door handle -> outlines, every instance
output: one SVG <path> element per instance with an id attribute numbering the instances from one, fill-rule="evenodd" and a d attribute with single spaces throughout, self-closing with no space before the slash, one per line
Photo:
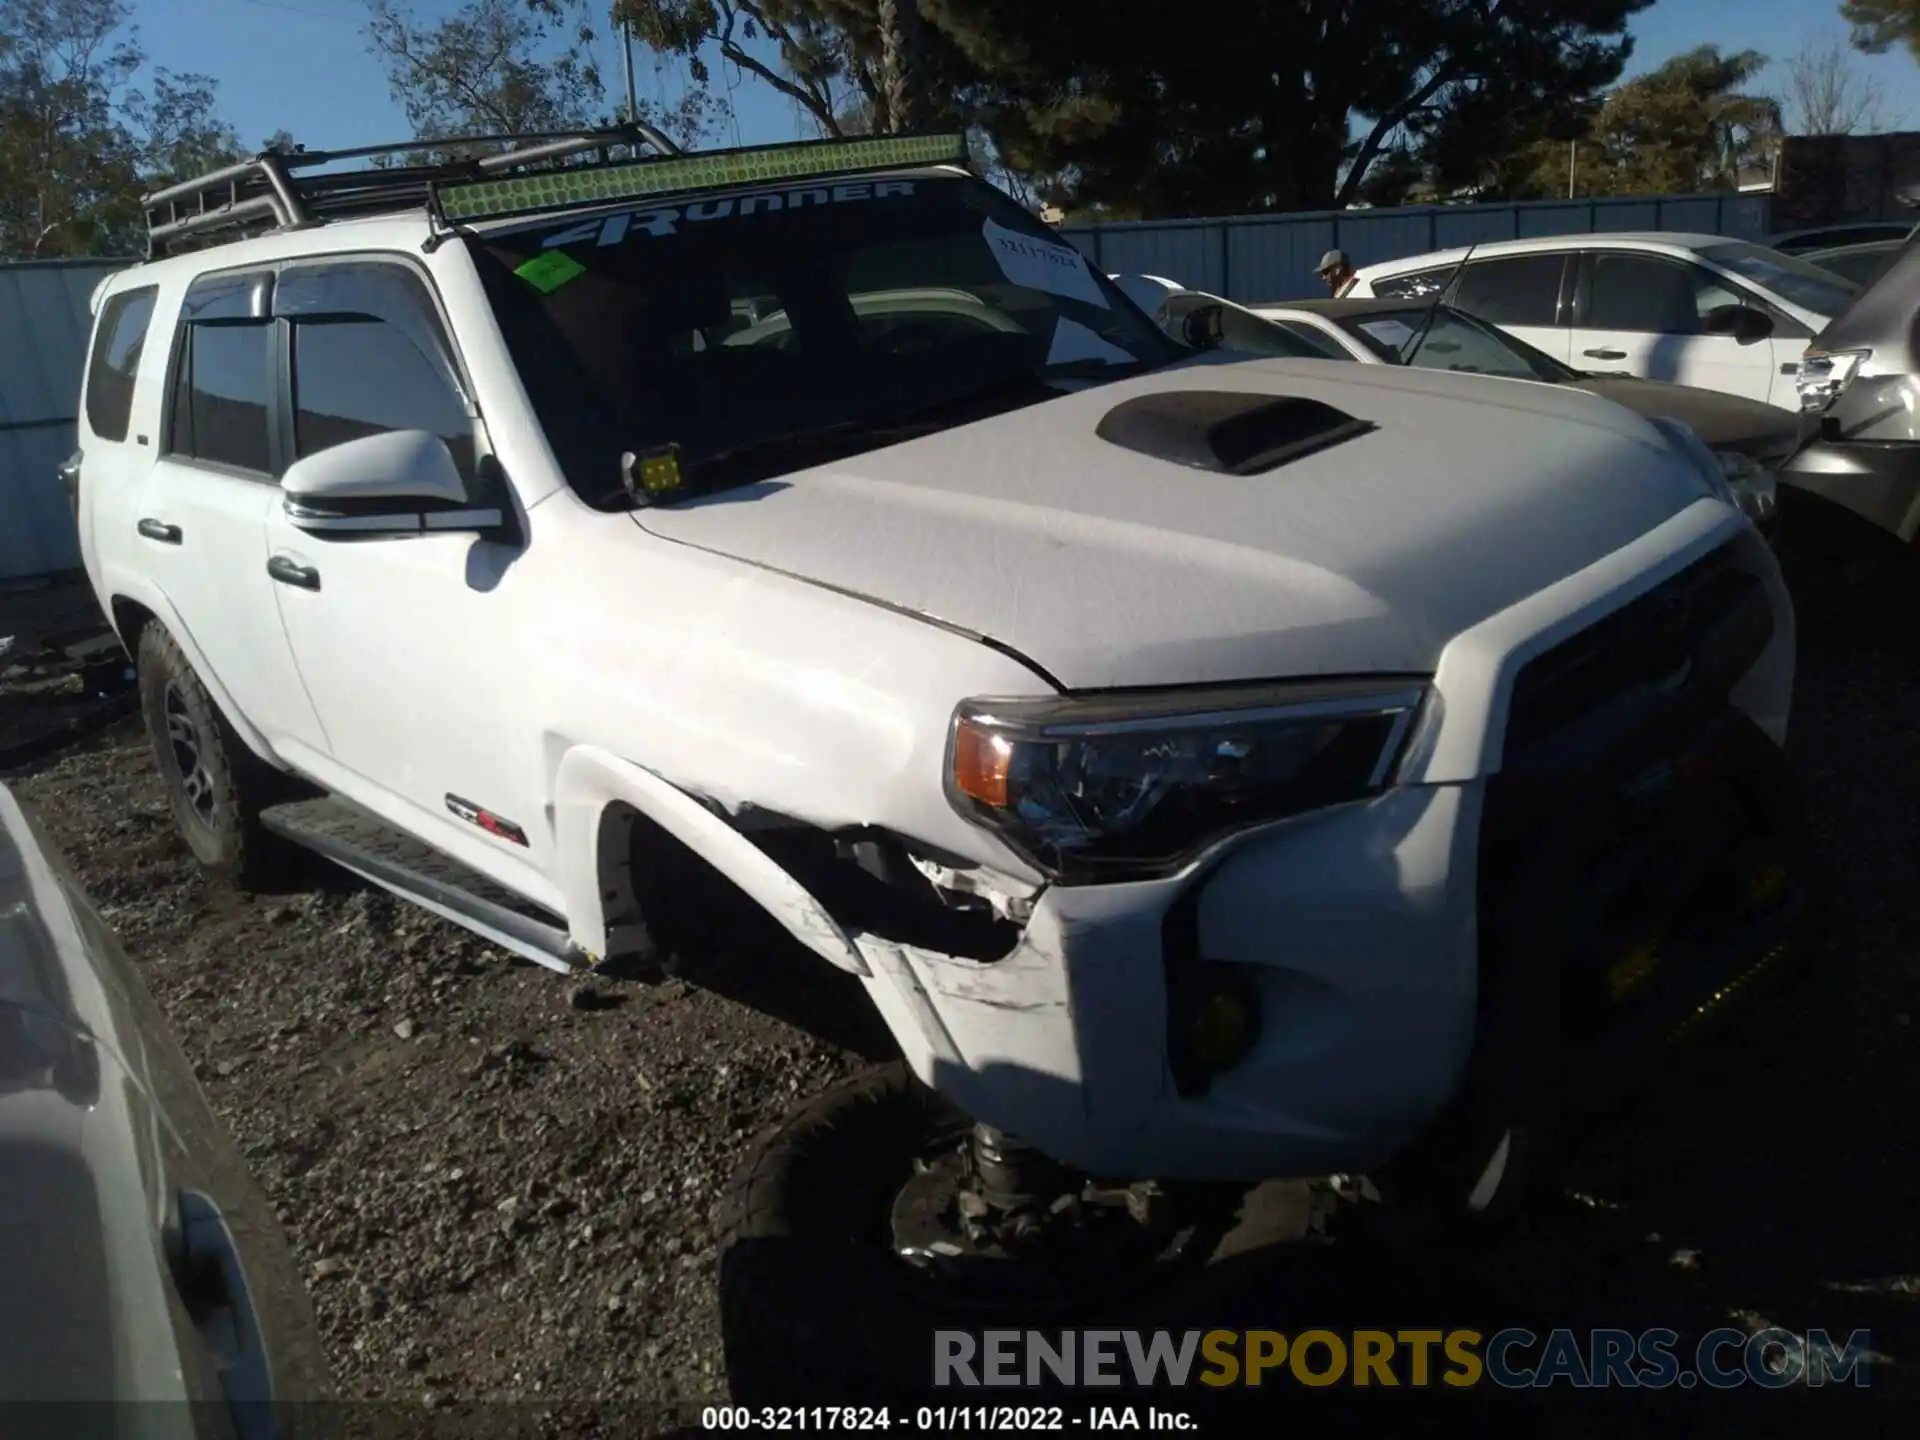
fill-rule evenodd
<path id="1" fill-rule="evenodd" d="M 143 537 L 166 544 L 179 545 L 183 540 L 183 534 L 180 527 L 154 518 L 141 518 L 137 524 L 137 531 Z"/>
<path id="2" fill-rule="evenodd" d="M 1796 362 L 1786 362 L 1781 364 L 1780 369 L 1780 373 L 1784 375 L 1798 375 L 1801 366 Z"/>
<path id="3" fill-rule="evenodd" d="M 1584 357 L 1589 358 L 1613 361 L 1623 360 L 1627 358 L 1626 352 L 1622 350 L 1606 348 L 1595 348 L 1582 351 Z"/>
<path id="4" fill-rule="evenodd" d="M 320 575 L 316 568 L 301 564 L 284 555 L 274 555 L 268 559 L 266 568 L 269 577 L 279 583 L 312 591 L 319 591 L 321 587 Z"/>

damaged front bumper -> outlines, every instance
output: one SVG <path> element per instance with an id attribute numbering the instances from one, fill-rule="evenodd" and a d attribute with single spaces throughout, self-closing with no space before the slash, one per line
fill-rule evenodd
<path id="1" fill-rule="evenodd" d="M 968 961 L 864 936 L 858 941 L 874 973 L 867 985 L 922 1078 L 981 1120 L 1013 1131 L 1056 1158 L 1097 1174 L 1212 1180 L 1326 1172 L 1389 1152 L 1455 1090 L 1473 1035 L 1475 948 L 1473 850 L 1480 786 L 1397 789 L 1371 802 L 1294 820 L 1234 846 L 1204 872 L 1151 882 L 1048 890 L 1037 904 L 1018 947 L 997 962 Z M 1179 986 L 1201 968 L 1251 988 L 1260 1019 L 1251 1050 L 1197 1094 L 1180 1093 Z"/>
<path id="2" fill-rule="evenodd" d="M 1410 775 L 1380 797 L 1288 820 L 1235 839 L 1184 875 L 1135 883 L 1049 889 L 1039 897 L 1013 950 L 998 960 L 970 960 L 864 934 L 855 939 L 872 972 L 865 983 L 920 1077 L 975 1116 L 1095 1175 L 1232 1181 L 1371 1170 L 1398 1154 L 1489 1088 L 1553 1090 L 1573 1040 L 1625 1047 L 1630 1026 L 1588 1023 L 1562 999 L 1591 989 L 1590 956 L 1555 930 L 1642 894 L 1633 888 L 1675 861 L 1636 851 L 1651 832 L 1686 838 L 1700 895 L 1759 886 L 1775 909 L 1737 912 L 1651 960 L 1634 958 L 1649 939 L 1634 928 L 1609 965 L 1646 970 L 1630 1008 L 1643 1034 L 1665 1033 L 1761 960 L 1799 938 L 1804 905 L 1796 800 L 1774 769 L 1791 687 L 1793 627 L 1777 570 L 1759 537 L 1722 511 L 1677 518 L 1659 561 L 1627 556 L 1624 576 L 1601 565 L 1456 642 L 1435 680 L 1446 719 Z M 1674 625 L 1676 599 L 1698 612 L 1679 668 L 1590 697 L 1578 688 L 1611 667 L 1644 665 L 1651 624 Z M 1258 1015 L 1257 1028 L 1225 1066 L 1202 1064 L 1199 1022 L 1209 993 L 1230 991 Z M 1552 885 L 1507 870 L 1516 832 L 1522 855 L 1561 857 Z M 1726 829 L 1724 786 L 1766 798 L 1742 813 L 1768 835 Z M 1548 775 L 1549 810 L 1516 805 L 1515 794 L 1539 800 L 1528 775 Z M 1589 881 L 1624 865 L 1634 881 L 1616 894 Z M 1663 790 L 1647 778 L 1678 761 L 1684 774 Z M 1586 1072 L 1624 1068 L 1621 1049 Z"/>

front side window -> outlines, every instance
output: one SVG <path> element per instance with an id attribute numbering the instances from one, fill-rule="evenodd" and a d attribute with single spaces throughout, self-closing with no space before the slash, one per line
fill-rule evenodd
<path id="1" fill-rule="evenodd" d="M 1666 259 L 1623 252 L 1601 252 L 1593 256 L 1591 285 L 1585 325 L 1590 329 L 1687 336 L 1702 333 L 1704 313 L 1716 303 L 1726 303 L 1725 287 L 1704 271 Z"/>
<path id="2" fill-rule="evenodd" d="M 472 478 L 475 454 L 474 425 L 438 315 L 422 282 L 402 266 L 375 260 L 291 267 L 282 277 L 275 296 L 275 312 L 291 326 L 291 387 L 294 457 L 303 458 L 349 441 L 399 430 L 426 430 L 442 438 L 463 475 Z"/>
<path id="3" fill-rule="evenodd" d="M 677 446 L 683 474 L 705 483 L 744 483 L 952 424 L 1171 361 L 1184 353 L 1057 235 L 991 187 L 960 177 L 924 176 L 695 198 L 612 215 L 533 222 L 482 238 L 475 255 L 513 358 L 571 483 L 590 503 L 619 505 L 621 454 Z"/>
<path id="4" fill-rule="evenodd" d="M 273 469 L 268 416 L 273 385 L 272 328 L 270 320 L 194 320 L 188 324 L 176 368 L 168 449 L 171 455 L 266 473 Z"/>
<path id="5" fill-rule="evenodd" d="M 100 439 L 116 442 L 123 441 L 128 433 L 135 378 L 155 304 L 158 288 L 150 286 L 118 292 L 105 301 L 96 328 L 96 339 L 86 382 L 85 407 L 89 426 Z"/>

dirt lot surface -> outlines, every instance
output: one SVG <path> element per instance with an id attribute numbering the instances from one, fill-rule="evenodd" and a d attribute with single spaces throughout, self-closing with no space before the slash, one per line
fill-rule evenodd
<path id="1" fill-rule="evenodd" d="M 175 837 L 142 734 L 127 719 L 5 778 L 40 815 L 136 958 L 283 1221 L 307 1274 L 344 1393 L 444 1407 L 486 1399 L 582 1401 L 612 1427 L 640 1433 L 673 1423 L 663 1404 L 722 1400 L 726 1382 L 716 1315 L 712 1207 L 754 1133 L 794 1102 L 861 1063 L 846 1049 L 722 997 L 741 962 L 715 961 L 699 980 L 574 986 L 320 865 L 285 894 L 246 897 L 207 881 Z M 1920 1354 L 1920 1075 L 1911 1023 L 1920 1006 L 1920 754 L 1915 657 L 1878 641 L 1808 645 L 1793 747 L 1839 887 L 1844 927 L 1808 988 L 1707 1048 L 1657 1097 L 1624 1114 L 1579 1158 L 1567 1204 L 1521 1231 L 1476 1249 L 1391 1247 L 1317 1261 L 1361 1324 L 1780 1326 L 1873 1332 L 1876 1397 L 1904 1393 Z M 1246 1317 L 1278 1328 L 1347 1322 L 1319 1310 L 1297 1314 L 1271 1269 L 1248 1283 Z M 22 686 L 47 678 L 18 674 L 0 688 L 0 708 L 19 710 Z"/>

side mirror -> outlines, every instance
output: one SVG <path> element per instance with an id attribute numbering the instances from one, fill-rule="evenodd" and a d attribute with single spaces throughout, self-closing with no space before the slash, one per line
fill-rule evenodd
<path id="1" fill-rule="evenodd" d="M 1703 318 L 1703 332 L 1712 335 L 1729 336 L 1744 344 L 1767 338 L 1773 333 L 1774 326 L 1772 318 L 1765 312 L 1753 307 L 1736 303 L 1718 306 L 1707 312 Z"/>
<path id="2" fill-rule="evenodd" d="M 1197 350 L 1205 351 L 1219 348 L 1225 341 L 1224 326 L 1225 308 L 1216 302 L 1200 305 L 1189 311 L 1181 323 L 1181 335 L 1187 345 Z"/>
<path id="3" fill-rule="evenodd" d="M 476 505 L 445 441 L 424 429 L 381 433 L 348 441 L 293 462 L 281 479 L 285 513 L 295 527 L 317 536 L 337 538 L 500 529 L 506 517 L 497 505 Z"/>

